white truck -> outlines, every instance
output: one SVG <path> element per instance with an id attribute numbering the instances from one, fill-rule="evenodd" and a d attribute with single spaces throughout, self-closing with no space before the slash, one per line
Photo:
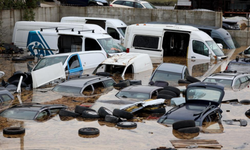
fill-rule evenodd
<path id="1" fill-rule="evenodd" d="M 106 52 L 107 55 L 111 55 L 115 53 L 119 53 L 125 51 L 125 48 L 114 41 L 112 37 L 107 34 L 98 33 L 94 33 L 93 34 L 94 30 L 87 30 L 75 31 L 67 30 L 69 31 L 57 29 L 59 30 L 48 30 L 42 29 L 40 30 L 30 31 L 28 37 L 27 44 L 27 48 L 31 53 L 34 56 L 38 56 L 36 57 L 51 55 L 59 53 L 77 52 L 86 51 L 101 51 Z"/>
<path id="2" fill-rule="evenodd" d="M 164 24 L 135 24 L 133 25 L 129 25 L 126 30 L 124 46 L 127 48 L 127 52 L 144 53 L 149 54 L 153 62 L 161 62 L 164 56 L 180 56 L 185 57 L 189 59 L 208 59 L 206 60 L 215 59 L 221 59 L 226 57 L 222 51 L 210 36 L 197 28 L 189 26 L 182 25 Z"/>
<path id="3" fill-rule="evenodd" d="M 90 29 L 95 31 L 95 33 L 107 33 L 106 31 L 99 26 L 98 25 L 90 24 L 86 24 L 70 23 L 52 22 L 31 21 L 30 21 L 17 21 L 15 24 L 12 37 L 12 43 L 16 45 L 17 47 L 22 48 L 26 48 L 29 31 L 38 30 L 39 30 L 42 28 L 46 29 L 47 30 L 55 30 L 56 28 L 59 29 L 72 29 L 76 31 L 81 30 L 90 30 Z"/>
<path id="4" fill-rule="evenodd" d="M 124 22 L 119 19 L 109 18 L 104 18 L 88 17 L 84 17 L 70 16 L 66 16 L 68 17 L 63 17 L 61 18 L 61 22 L 66 23 L 74 23 L 91 24 L 95 24 L 100 26 L 101 27 L 111 36 L 118 42 L 122 44 L 125 37 L 125 31 L 127 26 Z"/>

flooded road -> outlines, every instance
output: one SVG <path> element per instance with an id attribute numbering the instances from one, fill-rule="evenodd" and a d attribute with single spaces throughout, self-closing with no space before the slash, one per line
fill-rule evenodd
<path id="1" fill-rule="evenodd" d="M 157 123 L 157 117 L 153 116 L 133 118 L 135 119 L 133 121 L 137 123 L 137 128 L 128 130 L 117 128 L 114 124 L 106 123 L 100 120 L 85 120 L 77 118 L 72 118 L 68 120 L 63 120 L 57 114 L 56 116 L 44 122 L 30 121 L 17 121 L 9 119 L 0 118 L 0 149 L 9 150 L 30 150 L 36 149 L 63 150 L 92 149 L 121 150 L 127 149 L 134 150 L 145 150 L 154 149 L 160 147 L 173 147 L 170 141 L 173 140 L 179 140 L 172 134 L 172 127 L 167 127 Z M 221 108 L 223 111 L 222 116 L 222 120 L 239 119 L 244 119 L 248 121 L 248 126 L 244 127 L 240 127 L 239 122 L 236 122 L 232 125 L 227 125 L 223 120 L 221 124 L 216 123 L 205 126 L 203 126 L 202 131 L 195 139 L 216 140 L 222 145 L 224 150 L 235 149 L 250 149 L 250 141 L 249 137 L 250 129 L 249 124 L 250 124 L 249 118 L 245 117 L 245 111 L 250 109 L 249 105 L 233 104 L 229 104 L 222 103 Z M 106 98 L 112 99 L 113 93 L 117 93 L 116 89 L 105 95 L 88 98 L 84 97 L 77 97 L 63 96 L 48 92 L 40 92 L 44 89 L 28 90 L 23 89 L 22 92 L 21 98 L 23 102 L 37 102 L 41 101 L 45 103 L 56 104 L 63 104 L 68 106 L 70 110 L 74 110 L 75 106 L 84 103 L 93 103 L 99 99 Z M 230 58 L 226 60 L 209 62 L 203 61 L 192 61 L 177 57 L 165 57 L 164 62 L 178 63 L 180 64 L 187 65 L 190 73 L 193 76 L 201 79 L 209 75 L 214 72 L 218 72 L 224 70 L 229 60 L 235 59 L 238 53 L 244 50 L 247 47 L 242 47 L 230 54 Z M 15 71 L 20 69 L 18 65 L 12 62 L 11 59 L 2 57 L 0 59 L 0 71 L 4 71 L 6 75 L 2 78 L 6 81 Z M 2 133 L 2 129 L 11 126 L 20 126 L 24 127 L 26 131 L 25 134 L 19 137 L 5 137 Z M 224 100 L 238 98 L 238 100 L 249 99 L 249 87 L 239 92 L 226 91 L 226 94 Z M 78 135 L 78 130 L 84 127 L 95 127 L 99 129 L 100 133 L 97 137 L 89 138 L 83 137 Z M 144 84 L 150 80 L 146 76 L 137 75 L 125 76 L 126 79 L 142 79 Z M 118 107 L 123 105 L 108 104 L 114 107 Z M 13 102 L 13 104 L 18 103 L 17 97 Z M 166 111 L 173 107 L 167 106 Z M 116 82 L 120 79 L 115 77 Z M 101 106 L 96 106 L 96 110 Z M 153 67 L 157 67 L 156 63 Z M 175 86 L 179 86 L 177 82 Z"/>

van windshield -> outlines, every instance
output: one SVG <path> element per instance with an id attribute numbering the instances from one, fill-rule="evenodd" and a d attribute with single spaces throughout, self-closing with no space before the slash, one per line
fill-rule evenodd
<path id="1" fill-rule="evenodd" d="M 47 57 L 43 58 L 38 62 L 33 71 L 49 66 L 57 63 L 62 62 L 63 65 L 66 60 L 68 56 L 58 56 L 56 57 Z"/>
<path id="2" fill-rule="evenodd" d="M 98 39 L 98 41 L 105 51 L 109 54 L 114 53 L 119 53 L 127 51 L 125 50 L 127 49 L 115 41 L 114 42 L 113 38 L 107 38 L 105 39 Z"/>
<path id="3" fill-rule="evenodd" d="M 122 27 L 118 28 L 119 33 L 124 37 L 125 37 L 126 27 Z"/>
<path id="4" fill-rule="evenodd" d="M 216 56 L 224 56 L 224 53 L 222 51 L 214 41 L 206 41 L 206 42 L 208 45 L 212 50 Z"/>
<path id="5" fill-rule="evenodd" d="M 233 38 L 225 38 L 226 43 L 229 45 L 230 49 L 236 49 L 236 47 L 232 39 Z"/>

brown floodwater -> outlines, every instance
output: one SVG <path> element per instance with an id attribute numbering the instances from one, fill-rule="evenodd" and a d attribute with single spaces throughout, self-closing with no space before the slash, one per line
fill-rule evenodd
<path id="1" fill-rule="evenodd" d="M 143 150 L 152 149 L 160 147 L 173 147 L 170 141 L 179 139 L 173 133 L 172 128 L 157 123 L 157 116 L 137 117 L 133 121 L 137 123 L 137 127 L 133 129 L 122 129 L 118 128 L 113 124 L 109 124 L 99 120 L 87 120 L 76 118 L 62 119 L 57 115 L 52 118 L 44 122 L 15 120 L 0 118 L 0 149 L 11 150 L 25 150 L 42 149 L 59 150 L 92 149 L 121 150 L 127 149 L 134 150 Z M 202 132 L 193 139 L 216 140 L 222 145 L 224 150 L 235 149 L 250 149 L 250 140 L 249 136 L 250 130 L 249 123 L 249 118 L 245 116 L 245 111 L 250 109 L 249 105 L 242 105 L 235 103 L 224 103 L 220 105 L 223 111 L 222 116 L 222 120 L 239 119 L 246 119 L 249 125 L 245 127 L 240 126 L 239 122 L 236 122 L 232 125 L 227 125 L 223 120 L 221 123 L 215 122 L 202 126 Z M 74 110 L 75 106 L 83 103 L 92 104 L 96 110 L 101 106 L 114 108 L 118 108 L 123 105 L 109 103 L 97 103 L 101 99 L 111 99 L 118 90 L 114 89 L 107 94 L 91 97 L 82 97 L 64 96 L 50 92 L 51 91 L 44 92 L 45 89 L 38 89 L 30 90 L 22 89 L 21 98 L 23 102 L 37 102 L 55 104 L 63 104 L 68 106 L 70 110 Z M 238 53 L 244 50 L 245 46 L 234 51 L 230 50 L 225 52 L 229 55 L 228 59 L 221 61 L 193 61 L 178 57 L 166 57 L 162 60 L 165 62 L 177 63 L 187 65 L 191 75 L 200 79 L 202 79 L 214 72 L 218 72 L 224 70 L 229 60 L 235 59 Z M 10 57 L 1 54 L 0 61 L 0 70 L 5 72 L 4 80 L 6 81 L 16 71 L 21 70 L 25 71 L 26 62 L 18 63 L 12 62 Z M 238 100 L 249 99 L 249 87 L 239 92 L 227 91 L 224 100 L 237 98 Z M 7 136 L 2 133 L 2 129 L 11 126 L 21 126 L 25 128 L 25 134 L 18 136 Z M 78 130 L 84 127 L 97 127 L 100 131 L 99 136 L 85 137 L 78 135 Z M 145 75 L 128 75 L 124 77 L 127 79 L 141 79 L 146 84 L 149 80 L 149 76 L 152 72 Z M 179 85 L 176 82 L 175 85 L 185 89 L 185 85 Z M 12 104 L 19 103 L 16 97 Z M 116 82 L 120 80 L 120 77 L 115 77 Z M 172 109 L 168 105 L 165 110 Z M 154 68 L 157 67 L 158 64 L 154 64 Z"/>

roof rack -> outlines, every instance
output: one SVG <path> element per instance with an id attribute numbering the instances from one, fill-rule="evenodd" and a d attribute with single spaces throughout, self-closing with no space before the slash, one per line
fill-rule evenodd
<path id="1" fill-rule="evenodd" d="M 47 28 L 40 28 L 40 31 L 43 31 L 45 29 L 55 29 L 57 33 L 59 30 L 69 30 L 69 29 L 73 32 L 74 32 L 74 28 L 64 28 L 58 29 L 58 27 L 49 27 Z"/>
<path id="2" fill-rule="evenodd" d="M 91 29 L 87 30 L 79 30 L 78 33 L 79 35 L 81 32 L 92 31 L 92 33 L 94 33 L 94 29 Z"/>

